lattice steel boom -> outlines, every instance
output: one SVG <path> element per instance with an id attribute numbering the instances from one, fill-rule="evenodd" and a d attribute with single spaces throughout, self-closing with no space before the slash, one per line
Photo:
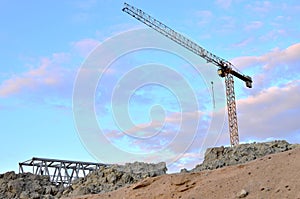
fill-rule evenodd
<path id="1" fill-rule="evenodd" d="M 238 127 L 237 122 L 236 105 L 234 89 L 234 81 L 233 76 L 237 77 L 245 82 L 248 88 L 252 88 L 252 81 L 251 77 L 242 74 L 234 70 L 233 64 L 228 61 L 221 58 L 208 51 L 194 42 L 187 38 L 181 34 L 173 30 L 161 22 L 152 17 L 141 10 L 134 7 L 124 2 L 124 7 L 122 10 L 140 21 L 150 27 L 184 47 L 203 58 L 208 62 L 210 62 L 219 67 L 218 73 L 221 77 L 225 77 L 226 93 L 227 97 L 227 101 L 228 117 L 229 125 L 230 139 L 231 145 L 235 145 L 239 144 Z"/>

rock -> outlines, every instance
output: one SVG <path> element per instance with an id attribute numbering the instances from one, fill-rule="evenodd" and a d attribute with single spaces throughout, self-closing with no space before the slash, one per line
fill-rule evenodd
<path id="1" fill-rule="evenodd" d="M 237 193 L 237 197 L 240 198 L 245 198 L 248 194 L 248 192 L 246 190 L 242 189 L 241 191 Z"/>
<path id="2" fill-rule="evenodd" d="M 19 197 L 21 198 L 19 199 L 30 199 L 30 193 L 28 191 L 24 191 L 22 192 L 21 193 Z"/>
<path id="3" fill-rule="evenodd" d="M 77 196 L 84 195 L 90 193 L 89 189 L 85 186 L 81 187 L 78 187 L 80 188 L 76 189 L 72 192 L 71 192 L 70 196 Z"/>
<path id="4" fill-rule="evenodd" d="M 29 173 L 16 174 L 15 172 L 8 172 L 0 175 L 0 199 L 5 198 L 13 198 L 30 199 L 34 198 L 49 199 L 53 199 L 68 196 L 75 196 L 80 195 L 101 193 L 115 190 L 121 187 L 123 187 L 139 181 L 145 178 L 165 174 L 167 169 L 165 163 L 151 164 L 140 162 L 135 162 L 133 163 L 128 163 L 124 165 L 112 165 L 108 167 L 103 166 L 99 169 L 89 174 L 85 178 L 76 179 L 70 187 L 56 186 L 51 182 L 49 176 L 42 176 Z"/>
<path id="5" fill-rule="evenodd" d="M 72 190 L 66 191 L 62 194 L 63 197 L 74 196 L 89 194 L 94 194 L 107 192 L 115 190 L 122 187 L 127 186 L 134 183 L 142 180 L 149 177 L 153 177 L 165 174 L 167 170 L 166 163 L 151 164 L 142 162 L 136 162 L 132 163 L 127 163 L 124 165 L 112 165 L 105 167 L 104 165 L 97 170 L 89 174 L 84 178 L 78 179 L 72 183 L 72 187 L 71 185 Z"/>
<path id="6" fill-rule="evenodd" d="M 8 172 L 0 175 L 0 198 L 19 198 L 23 199 L 40 198 L 55 198 L 59 191 L 58 187 L 53 185 L 48 176 L 40 176 L 29 173 L 16 174 L 15 172 Z"/>
<path id="7" fill-rule="evenodd" d="M 45 194 L 49 195 L 53 195 L 53 196 L 57 194 L 59 190 L 58 189 L 56 186 L 52 185 L 48 186 L 46 186 L 45 189 Z"/>
<path id="8" fill-rule="evenodd" d="M 208 169 L 210 170 L 220 168 L 226 166 L 241 164 L 260 158 L 267 155 L 286 151 L 300 146 L 296 145 L 290 144 L 284 140 L 282 141 L 276 141 L 260 143 L 242 144 L 232 147 L 225 147 L 221 146 L 221 147 L 208 148 L 206 152 L 205 151 L 205 156 L 204 160 L 202 164 L 198 165 L 193 169 L 188 172 L 197 172 Z"/>
<path id="9" fill-rule="evenodd" d="M 127 163 L 124 165 L 115 165 L 115 167 L 118 171 L 127 172 L 125 173 L 139 174 L 142 176 L 148 175 L 146 176 L 148 177 L 152 177 L 161 175 L 165 174 L 167 170 L 166 164 L 167 163 L 163 162 L 156 164 L 152 164 L 141 162 L 135 162 L 133 163 Z"/>
<path id="10" fill-rule="evenodd" d="M 60 197 L 55 197 L 51 195 L 47 194 L 49 195 L 45 195 L 41 196 L 41 199 L 55 199 Z"/>
<path id="11" fill-rule="evenodd" d="M 2 178 L 9 180 L 13 180 L 17 178 L 14 171 L 9 171 L 11 172 L 8 172 L 2 175 L 4 176 Z"/>
<path id="12" fill-rule="evenodd" d="M 184 169 L 181 169 L 180 173 L 188 173 L 188 170 L 186 168 L 182 168 Z"/>

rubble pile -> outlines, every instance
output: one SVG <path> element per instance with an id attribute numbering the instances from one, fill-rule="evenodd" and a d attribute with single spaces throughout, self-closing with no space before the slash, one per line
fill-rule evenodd
<path id="1" fill-rule="evenodd" d="M 49 176 L 36 175 L 29 173 L 16 174 L 15 172 L 8 172 L 4 174 L 0 174 L 0 199 L 12 198 L 29 199 L 54 199 L 63 197 L 76 196 L 88 194 L 93 194 L 109 192 L 117 189 L 137 182 L 149 177 L 153 177 L 166 174 L 167 168 L 166 163 L 162 162 L 157 164 L 152 164 L 141 162 L 136 162 L 132 163 L 127 163 L 124 165 L 116 165 L 103 166 L 87 175 L 86 177 L 77 179 L 71 183 L 72 185 L 65 187 L 61 185 L 55 185 L 50 181 Z M 216 147 L 207 149 L 203 163 L 198 165 L 193 169 L 189 171 L 185 169 L 181 172 L 197 172 L 205 170 L 210 170 L 228 166 L 246 163 L 246 162 L 260 158 L 267 155 L 286 151 L 300 146 L 295 144 L 290 144 L 285 141 L 271 141 L 273 142 L 242 144 L 232 147 Z"/>
<path id="2" fill-rule="evenodd" d="M 241 164 L 260 158 L 267 155 L 286 151 L 294 148 L 300 145 L 290 144 L 286 141 L 282 140 L 283 141 L 276 141 L 260 143 L 241 144 L 233 147 L 226 147 L 222 146 L 220 147 L 208 148 L 206 151 L 203 163 L 198 165 L 193 169 L 188 172 L 197 172 L 205 170 L 210 170 L 220 168 L 226 166 Z M 186 169 L 181 171 L 186 172 Z"/>
<path id="3" fill-rule="evenodd" d="M 46 199 L 59 198 L 61 195 L 62 190 L 63 192 L 63 187 L 53 185 L 50 181 L 49 177 L 47 176 L 36 175 L 29 173 L 16 174 L 16 173 L 12 171 L 4 174 L 0 174 L 0 199 L 8 198 L 25 199 Z"/>
<path id="4" fill-rule="evenodd" d="M 54 199 L 63 197 L 108 192 L 131 184 L 148 177 L 152 177 L 166 174 L 167 168 L 165 163 L 151 164 L 140 162 L 135 162 L 133 163 L 127 163 L 124 165 L 119 165 L 103 166 L 99 169 L 87 175 L 86 177 L 75 180 L 71 185 L 67 187 L 55 185 L 50 181 L 49 176 L 37 175 L 30 173 L 17 174 L 14 172 L 8 172 L 4 174 L 0 174 L 0 199 L 14 198 L 19 199 Z"/>
<path id="5" fill-rule="evenodd" d="M 102 166 L 98 170 L 91 173 L 84 178 L 77 179 L 63 192 L 63 196 L 75 196 L 89 194 L 94 194 L 112 191 L 125 186 L 132 184 L 141 180 L 148 177 L 153 177 L 165 174 L 167 170 L 166 164 L 163 162 L 156 164 L 149 164 L 141 162 L 136 162 L 132 163 L 127 163 L 124 165 L 114 165 L 107 167 Z"/>

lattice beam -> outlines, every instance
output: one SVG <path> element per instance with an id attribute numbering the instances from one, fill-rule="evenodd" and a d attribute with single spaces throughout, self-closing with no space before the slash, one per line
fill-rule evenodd
<path id="1" fill-rule="evenodd" d="M 90 172 L 100 168 L 100 166 L 108 166 L 110 165 L 101 163 L 83 162 L 79 161 L 61 160 L 53 159 L 39 158 L 33 157 L 32 159 L 19 163 L 19 173 L 27 172 L 25 168 L 30 168 L 31 170 L 30 172 L 37 175 L 44 175 L 49 176 L 50 180 L 55 184 L 69 185 L 72 184 L 72 181 L 80 177 L 84 177 Z"/>

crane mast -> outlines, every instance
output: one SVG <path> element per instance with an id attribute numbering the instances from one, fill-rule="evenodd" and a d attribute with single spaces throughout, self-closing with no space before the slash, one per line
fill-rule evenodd
<path id="1" fill-rule="evenodd" d="M 225 78 L 226 94 L 229 128 L 230 138 L 230 142 L 232 146 L 239 144 L 238 126 L 237 122 L 236 105 L 234 87 L 234 81 L 233 76 L 237 77 L 245 82 L 248 88 L 252 88 L 252 81 L 251 77 L 244 75 L 239 72 L 235 70 L 233 64 L 226 60 L 217 56 L 214 54 L 208 51 L 196 43 L 170 28 L 161 22 L 157 20 L 141 10 L 134 7 L 124 2 L 124 6 L 122 10 L 143 23 L 165 36 L 182 46 L 204 59 L 208 62 L 213 64 L 220 68 L 218 70 L 218 75 Z"/>

